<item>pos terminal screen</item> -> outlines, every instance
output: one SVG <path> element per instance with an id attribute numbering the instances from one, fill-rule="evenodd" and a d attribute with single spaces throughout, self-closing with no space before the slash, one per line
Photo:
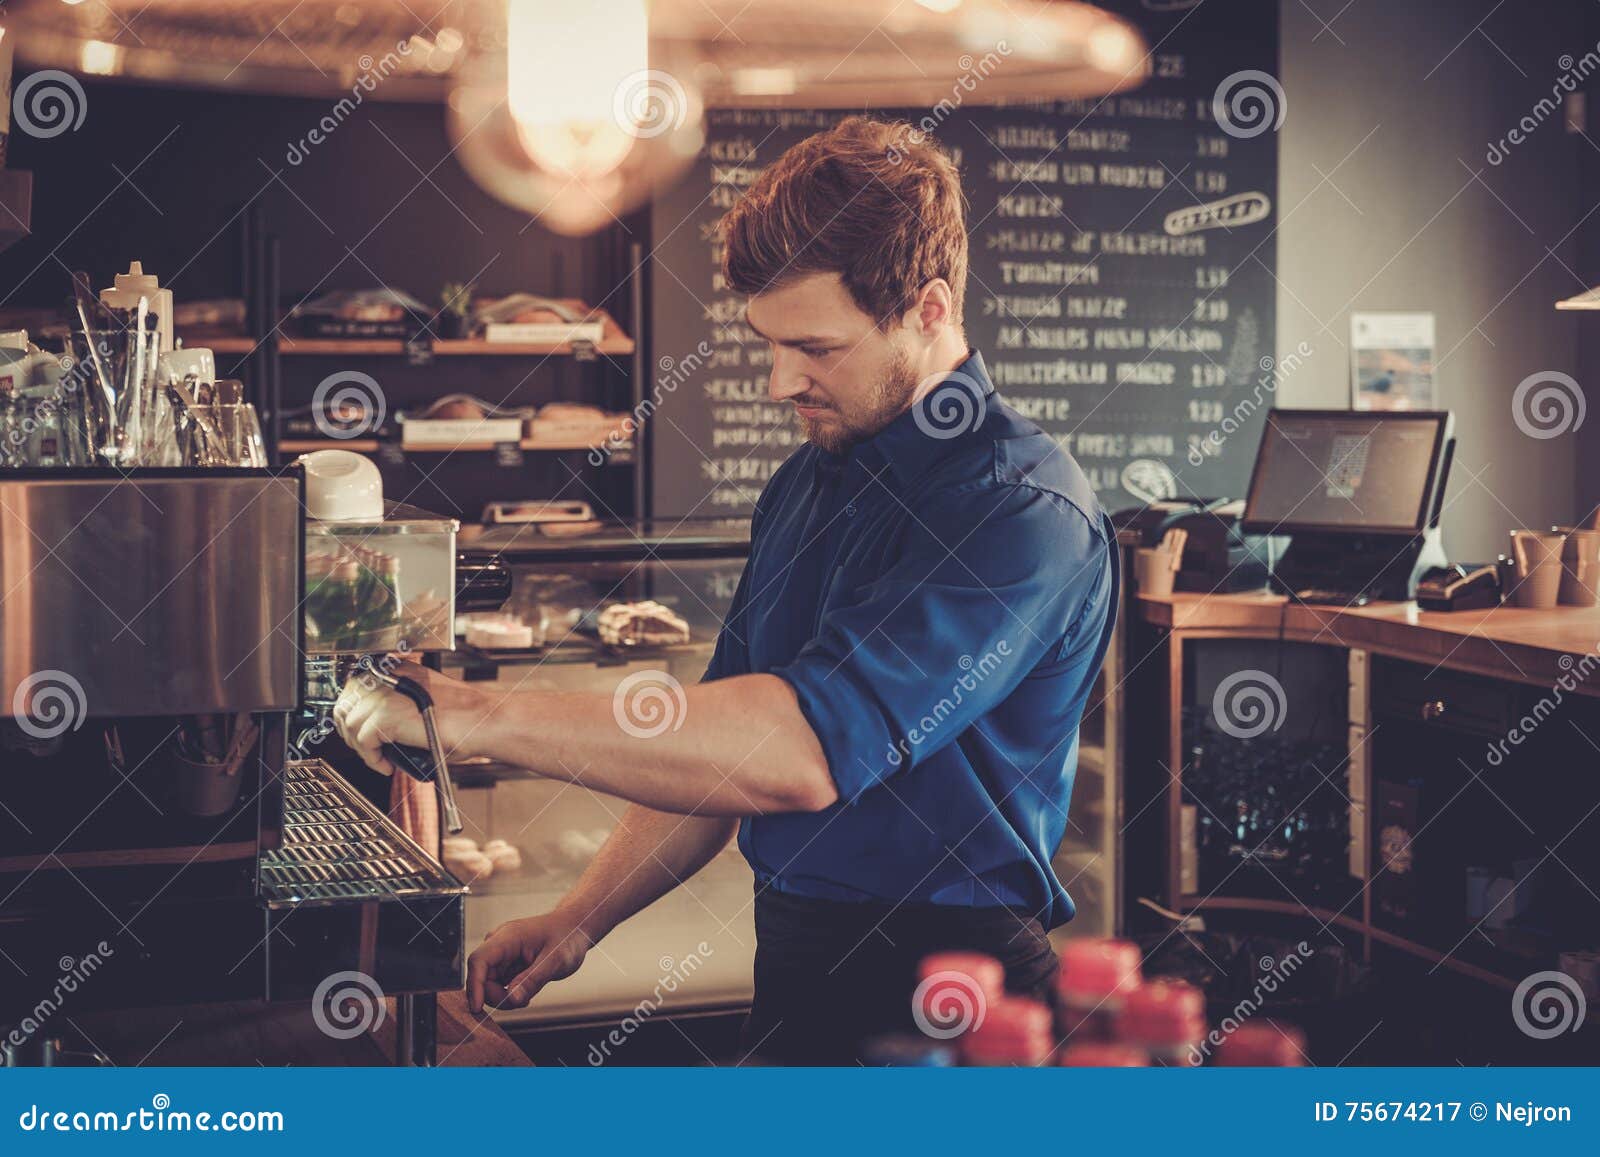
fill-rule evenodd
<path id="1" fill-rule="evenodd" d="M 1268 414 L 1243 520 L 1246 526 L 1288 532 L 1300 528 L 1388 531 L 1418 531 L 1426 525 L 1429 499 L 1448 415 L 1444 413 L 1377 414 L 1275 410 Z"/>

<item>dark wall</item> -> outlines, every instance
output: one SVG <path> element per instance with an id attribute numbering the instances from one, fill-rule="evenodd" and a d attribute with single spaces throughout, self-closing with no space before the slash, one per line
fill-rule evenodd
<path id="1" fill-rule="evenodd" d="M 164 276 L 182 299 L 228 295 L 236 291 L 231 222 L 244 203 L 260 203 L 271 225 L 285 237 L 283 284 L 294 299 L 318 288 L 362 287 L 389 280 L 431 303 L 442 281 L 478 277 L 487 292 L 546 287 L 559 272 L 562 290 L 598 301 L 617 288 L 613 270 L 603 267 L 603 239 L 560 239 L 480 190 L 450 156 L 441 107 L 367 101 L 320 144 L 304 146 L 305 136 L 330 110 L 331 102 L 87 83 L 87 114 L 81 128 L 44 141 L 13 130 L 8 163 L 35 172 L 35 234 L 0 256 L 7 303 L 51 304 L 66 290 L 61 265 L 87 268 L 101 281 L 135 255 Z M 295 166 L 286 157 L 298 141 L 305 159 Z"/>
<path id="2" fill-rule="evenodd" d="M 644 238 L 623 224 L 584 240 L 559 237 L 478 189 L 451 155 L 440 106 L 367 101 L 316 146 L 305 137 L 330 110 L 332 101 L 169 90 L 122 84 L 86 83 L 86 116 L 79 129 L 38 140 L 12 127 L 8 164 L 34 173 L 33 234 L 0 255 L 0 307 L 55 305 L 68 295 L 68 271 L 86 269 L 98 288 L 135 258 L 170 286 L 180 302 L 240 295 L 240 216 L 247 206 L 259 206 L 267 229 L 281 237 L 284 308 L 332 289 L 395 285 L 436 310 L 443 282 L 475 280 L 485 294 L 525 291 L 577 297 L 602 305 L 631 330 L 625 242 Z M 285 406 L 305 405 L 319 380 L 339 370 L 359 369 L 380 381 L 390 412 L 448 392 L 469 392 L 493 402 L 534 403 L 560 398 L 628 408 L 628 363 L 577 365 L 567 358 L 445 358 L 425 368 L 409 368 L 403 358 L 283 358 Z M 389 480 L 390 492 L 426 506 L 476 515 L 484 499 L 552 495 L 620 504 L 629 494 L 623 467 L 596 472 L 575 455 L 527 455 L 519 468 L 495 467 L 488 455 L 432 456 Z M 240 359 L 223 356 L 218 369 L 228 370 Z"/>

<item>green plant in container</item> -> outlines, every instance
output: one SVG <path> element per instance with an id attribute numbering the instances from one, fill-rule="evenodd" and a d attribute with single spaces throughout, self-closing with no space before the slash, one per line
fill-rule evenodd
<path id="1" fill-rule="evenodd" d="M 441 291 L 442 310 L 438 322 L 441 337 L 456 339 L 469 337 L 471 333 L 472 302 L 475 286 L 469 283 L 446 282 Z"/>

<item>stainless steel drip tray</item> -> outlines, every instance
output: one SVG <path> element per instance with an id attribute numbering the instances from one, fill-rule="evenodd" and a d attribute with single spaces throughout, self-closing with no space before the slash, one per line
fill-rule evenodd
<path id="1" fill-rule="evenodd" d="M 285 772 L 283 845 L 261 855 L 259 863 L 260 894 L 267 908 L 464 895 L 468 891 L 369 801 L 320 759 L 288 763 Z"/>
<path id="2" fill-rule="evenodd" d="M 464 982 L 465 886 L 448 873 L 384 814 L 320 759 L 288 763 L 284 775 L 284 823 L 281 847 L 261 853 L 258 868 L 259 899 L 269 923 L 265 942 L 269 999 L 297 999 L 315 992 L 332 974 L 348 971 L 362 974 L 389 994 L 456 988 Z"/>

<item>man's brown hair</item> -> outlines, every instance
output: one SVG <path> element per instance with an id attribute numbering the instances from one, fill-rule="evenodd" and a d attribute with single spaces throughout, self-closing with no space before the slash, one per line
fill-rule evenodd
<path id="1" fill-rule="evenodd" d="M 910 125 L 854 116 L 791 147 L 769 166 L 722 220 L 723 274 L 731 288 L 751 296 L 812 273 L 837 273 L 858 306 L 884 328 L 908 309 L 923 286 L 937 277 L 951 286 L 955 322 L 961 320 L 968 261 L 968 244 L 958 170 L 949 156 Z"/>

